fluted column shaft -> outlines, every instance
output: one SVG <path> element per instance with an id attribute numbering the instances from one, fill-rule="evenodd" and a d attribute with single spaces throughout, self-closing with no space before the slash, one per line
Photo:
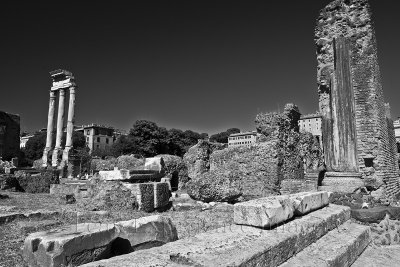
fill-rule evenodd
<path id="1" fill-rule="evenodd" d="M 69 105 L 67 123 L 67 128 L 66 143 L 65 148 L 68 150 L 72 148 L 72 139 L 74 124 L 74 118 L 75 98 L 75 87 L 70 87 L 69 90 Z"/>
<path id="2" fill-rule="evenodd" d="M 52 145 L 53 131 L 54 113 L 55 109 L 55 104 L 56 92 L 51 90 L 50 91 L 50 98 L 49 103 L 48 118 L 47 129 L 46 144 L 43 155 L 43 166 L 47 166 L 48 153 L 51 149 Z"/>
<path id="3" fill-rule="evenodd" d="M 63 132 L 64 118 L 64 111 L 65 93 L 65 89 L 59 89 L 59 101 L 58 110 L 57 123 L 57 127 L 56 142 L 55 147 L 56 149 L 60 149 L 61 148 L 61 144 Z"/>

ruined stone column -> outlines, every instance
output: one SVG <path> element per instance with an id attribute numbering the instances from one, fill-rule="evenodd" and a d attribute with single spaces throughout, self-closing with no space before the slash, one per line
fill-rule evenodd
<path id="1" fill-rule="evenodd" d="M 53 152 L 52 161 L 52 166 L 56 167 L 58 164 L 58 156 L 59 152 L 61 149 L 61 144 L 63 132 L 64 116 L 64 111 L 65 93 L 65 89 L 60 87 L 59 92 L 59 102 L 58 109 L 57 124 L 57 128 L 56 141 L 55 148 Z"/>
<path id="2" fill-rule="evenodd" d="M 75 98 L 75 86 L 74 88 L 73 86 L 69 88 L 69 105 L 67 123 L 67 128 L 66 143 L 65 148 L 63 154 L 63 160 L 67 165 L 68 163 L 69 155 L 69 151 L 72 149 L 73 145 L 72 141 L 72 137 L 74 129 L 74 118 Z"/>
<path id="3" fill-rule="evenodd" d="M 52 147 L 53 128 L 54 116 L 54 111 L 56 94 L 54 90 L 50 90 L 50 95 L 49 106 L 48 115 L 47 132 L 46 145 L 44 150 L 42 159 L 43 163 L 43 167 L 47 167 L 48 158 L 48 154 Z"/>

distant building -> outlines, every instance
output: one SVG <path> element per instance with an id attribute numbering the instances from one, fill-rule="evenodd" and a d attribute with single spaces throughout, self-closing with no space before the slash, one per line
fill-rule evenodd
<path id="1" fill-rule="evenodd" d="M 318 136 L 321 137 L 322 135 L 321 125 L 322 121 L 322 116 L 317 113 L 315 114 L 302 115 L 298 123 L 300 132 L 308 132 L 314 135 L 314 136 Z"/>
<path id="2" fill-rule="evenodd" d="M 0 111 L 0 157 L 4 160 L 10 160 L 14 157 L 18 157 L 19 153 L 20 145 L 20 119 L 19 115 L 10 114 L 2 111 Z"/>
<path id="3" fill-rule="evenodd" d="M 29 139 L 34 136 L 33 134 L 30 134 L 20 137 L 20 147 L 21 149 L 26 147 L 26 144 Z"/>
<path id="4" fill-rule="evenodd" d="M 245 132 L 241 133 L 231 134 L 228 139 L 228 147 L 246 146 L 250 146 L 255 143 L 256 143 L 257 136 L 257 132 L 255 131 L 251 131 L 253 132 Z"/>
<path id="5" fill-rule="evenodd" d="M 75 128 L 75 132 L 76 131 L 84 132 L 83 133 L 85 137 L 87 146 L 89 147 L 90 151 L 91 152 L 97 149 L 103 149 L 110 148 L 114 143 L 116 139 L 116 133 L 114 128 L 112 127 L 105 126 L 101 125 L 92 124 L 90 125 L 83 126 Z"/>

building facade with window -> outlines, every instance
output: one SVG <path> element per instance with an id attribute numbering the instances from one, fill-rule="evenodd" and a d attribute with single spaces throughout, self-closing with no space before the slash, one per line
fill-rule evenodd
<path id="1" fill-rule="evenodd" d="M 299 128 L 300 132 L 308 132 L 314 135 L 315 136 L 322 136 L 321 123 L 322 125 L 322 116 L 317 113 L 315 114 L 302 115 L 299 121 L 298 120 Z"/>
<path id="2" fill-rule="evenodd" d="M 246 146 L 250 146 L 255 143 L 256 143 L 257 136 L 257 132 L 255 131 L 251 131 L 253 132 L 245 132 L 241 133 L 231 134 L 228 139 L 228 147 Z"/>
<path id="3" fill-rule="evenodd" d="M 84 134 L 86 141 L 86 143 L 90 150 L 90 153 L 95 150 L 98 149 L 106 149 L 111 147 L 114 143 L 116 139 L 115 132 L 114 128 L 112 127 L 105 126 L 93 124 L 90 125 L 82 126 L 76 129 L 76 131 L 80 131 Z"/>

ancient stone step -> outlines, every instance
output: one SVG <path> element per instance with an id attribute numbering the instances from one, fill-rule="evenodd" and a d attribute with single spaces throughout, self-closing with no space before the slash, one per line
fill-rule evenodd
<path id="1" fill-rule="evenodd" d="M 328 192 L 321 191 L 319 192 L 305 192 L 296 194 L 268 197 L 235 204 L 234 209 L 234 221 L 236 224 L 247 225 L 264 228 L 271 227 L 284 222 L 290 219 L 295 215 L 303 215 L 314 210 L 321 208 L 327 205 L 329 202 Z"/>
<path id="2" fill-rule="evenodd" d="M 400 261 L 400 245 L 393 245 L 389 246 L 383 246 L 379 247 L 375 246 L 369 246 L 360 256 L 354 263 L 351 267 L 391 267 L 398 266 Z"/>
<path id="3" fill-rule="evenodd" d="M 54 230 L 41 232 L 32 233 L 25 239 L 22 254 L 25 262 L 30 266 L 76 266 L 90 262 L 143 249 L 159 246 L 168 242 L 177 240 L 177 233 L 175 227 L 170 219 L 159 215 L 154 215 L 133 220 L 120 222 L 114 224 L 100 223 L 85 223 L 69 226 Z"/>
<path id="4" fill-rule="evenodd" d="M 313 267 L 336 266 L 346 267 L 351 265 L 364 250 L 367 247 L 371 240 L 370 233 L 370 227 L 361 225 L 348 221 L 337 228 L 332 230 L 316 242 L 312 244 L 280 266 L 281 267 Z"/>
<path id="5" fill-rule="evenodd" d="M 83 266 L 90 267 L 101 266 L 105 267 L 140 266 L 146 267 L 153 266 L 168 266 L 176 266 L 180 264 L 188 266 L 204 266 L 211 267 L 216 266 L 220 267 L 227 266 L 278 266 L 311 244 L 315 242 L 322 236 L 350 219 L 350 208 L 331 204 L 330 205 L 270 230 L 263 230 L 255 227 L 236 225 L 230 225 L 200 234 L 193 237 L 168 243 L 160 247 L 143 250 L 109 259 L 91 263 Z"/>

